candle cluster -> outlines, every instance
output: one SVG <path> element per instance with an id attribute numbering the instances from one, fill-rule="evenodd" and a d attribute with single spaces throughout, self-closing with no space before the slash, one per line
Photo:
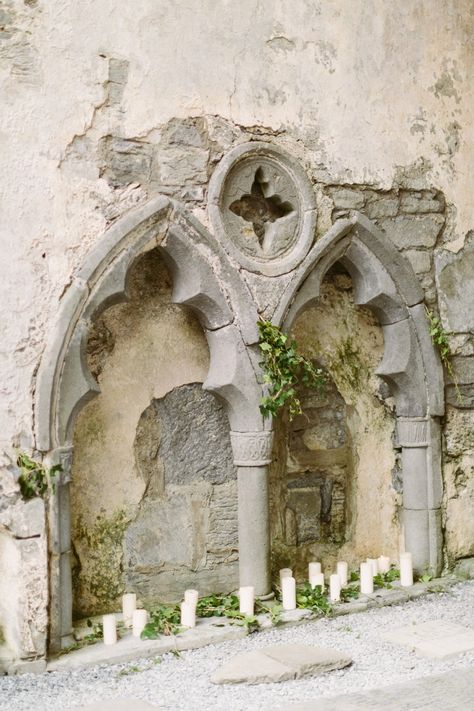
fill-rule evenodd
<path id="1" fill-rule="evenodd" d="M 390 557 L 382 555 L 378 558 L 368 558 L 360 564 L 360 593 L 365 594 L 372 594 L 374 590 L 374 576 L 390 572 Z M 279 571 L 280 575 L 280 585 L 282 593 L 282 605 L 284 610 L 296 610 L 296 581 L 290 568 L 284 568 Z M 337 561 L 336 572 L 329 576 L 329 598 L 331 602 L 339 602 L 341 598 L 341 590 L 348 586 L 348 564 L 344 561 Z M 411 553 L 400 553 L 400 584 L 405 587 L 413 585 L 413 574 Z M 320 562 L 310 562 L 308 566 L 308 579 L 312 588 L 320 586 L 322 593 L 325 589 L 325 576 L 322 571 Z"/>
<path id="2" fill-rule="evenodd" d="M 146 610 L 137 608 L 136 593 L 125 593 L 122 598 L 123 625 L 128 629 L 132 629 L 132 635 L 139 638 L 148 621 L 148 614 Z M 368 558 L 360 564 L 360 593 L 365 594 L 372 594 L 374 590 L 374 576 L 390 572 L 390 558 L 382 554 L 379 558 Z M 279 570 L 283 609 L 289 611 L 296 609 L 296 580 L 290 567 Z M 187 589 L 184 594 L 184 600 L 180 603 L 181 626 L 193 629 L 196 625 L 196 612 L 199 595 L 198 589 Z M 341 598 L 341 590 L 348 586 L 348 564 L 344 561 L 337 561 L 336 572 L 329 575 L 329 598 L 331 602 L 339 602 Z M 239 612 L 248 616 L 254 616 L 255 595 L 253 586 L 242 586 L 239 591 Z M 400 584 L 405 587 L 413 585 L 412 553 L 404 552 L 400 554 Z M 105 614 L 103 618 L 103 637 L 105 645 L 114 645 L 117 641 L 116 614 Z M 308 577 L 311 588 L 320 587 L 322 592 L 325 590 L 325 576 L 321 568 L 321 563 L 312 561 L 308 566 Z"/>

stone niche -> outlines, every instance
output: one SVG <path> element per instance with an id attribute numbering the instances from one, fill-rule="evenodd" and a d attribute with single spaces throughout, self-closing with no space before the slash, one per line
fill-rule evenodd
<path id="1" fill-rule="evenodd" d="M 200 324 L 190 312 L 171 303 L 171 278 L 156 249 L 141 256 L 132 267 L 128 284 L 129 301 L 107 309 L 91 330 L 88 342 L 89 365 L 99 382 L 102 392 L 83 409 L 76 423 L 71 491 L 74 604 L 75 618 L 118 609 L 124 590 L 135 590 L 143 604 L 180 599 L 185 587 L 198 587 L 202 593 L 235 589 L 238 585 L 237 542 L 237 493 L 227 416 L 222 405 L 201 387 L 208 369 L 209 353 Z"/>
<path id="2" fill-rule="evenodd" d="M 275 452 L 270 474 L 273 574 L 282 566 L 292 565 L 299 577 L 304 578 L 308 560 L 323 560 L 325 570 L 332 569 L 338 559 L 344 559 L 356 567 L 362 558 L 381 554 L 396 555 L 398 543 L 398 510 L 401 503 L 397 456 L 393 446 L 394 418 L 393 404 L 383 383 L 374 373 L 383 355 L 383 337 L 381 328 L 371 311 L 353 304 L 351 277 L 337 263 L 326 276 L 317 305 L 300 315 L 292 330 L 302 352 L 326 369 L 329 381 L 323 392 L 301 390 L 302 414 L 291 422 L 282 417 L 276 425 Z"/>

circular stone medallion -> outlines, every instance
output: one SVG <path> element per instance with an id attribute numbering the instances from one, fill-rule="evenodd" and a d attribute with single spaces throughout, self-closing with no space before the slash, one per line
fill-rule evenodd
<path id="1" fill-rule="evenodd" d="M 224 157 L 211 178 L 209 190 L 209 215 L 216 234 L 227 251 L 234 256 L 245 269 L 271 276 L 282 274 L 292 270 L 306 255 L 313 241 L 316 224 L 316 200 L 310 181 L 299 164 L 277 146 L 261 142 L 251 142 L 235 147 Z"/>

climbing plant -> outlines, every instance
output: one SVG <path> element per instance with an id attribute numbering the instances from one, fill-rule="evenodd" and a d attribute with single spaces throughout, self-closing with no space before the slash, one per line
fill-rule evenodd
<path id="1" fill-rule="evenodd" d="M 459 402 L 462 402 L 462 397 L 452 364 L 451 359 L 452 355 L 449 343 L 448 335 L 443 326 L 439 317 L 434 312 L 427 308 L 426 307 L 426 312 L 428 320 L 430 335 L 433 343 L 438 349 L 442 363 L 453 382 L 456 391 L 456 395 Z"/>
<path id="2" fill-rule="evenodd" d="M 27 454 L 20 452 L 17 456 L 16 464 L 20 469 L 20 474 L 18 480 L 22 497 L 26 500 L 36 497 L 44 497 L 50 490 L 54 492 L 55 477 L 62 471 L 62 467 L 58 464 L 48 468 L 41 463 L 34 460 Z"/>
<path id="3" fill-rule="evenodd" d="M 287 406 L 290 420 L 302 412 L 300 400 L 298 394 L 298 386 L 302 385 L 319 390 L 324 388 L 326 381 L 326 376 L 323 369 L 314 365 L 312 361 L 302 355 L 298 351 L 296 341 L 289 339 L 287 335 L 282 332 L 279 327 L 266 320 L 261 320 L 257 322 L 259 333 L 259 345 L 262 356 L 260 366 L 263 372 L 264 382 L 267 386 L 267 394 L 261 399 L 260 410 L 265 417 L 274 417 L 282 407 Z"/>

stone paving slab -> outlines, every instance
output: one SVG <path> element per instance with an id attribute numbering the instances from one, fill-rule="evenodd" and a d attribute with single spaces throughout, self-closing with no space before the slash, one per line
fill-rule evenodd
<path id="1" fill-rule="evenodd" d="M 159 707 L 155 706 L 136 698 L 125 698 L 121 699 L 116 699 L 96 702 L 90 705 L 79 707 L 74 711 L 156 711 Z"/>
<path id="2" fill-rule="evenodd" d="M 461 625 L 443 620 L 433 620 L 419 624 L 415 624 L 382 632 L 381 637 L 393 643 L 410 648 L 420 655 L 440 659 L 446 659 L 474 649 L 474 629 L 467 628 Z M 474 693 L 473 695 L 473 710 L 474 708 Z"/>
<path id="3" fill-rule="evenodd" d="M 353 662 L 351 658 L 337 650 L 300 644 L 284 644 L 265 647 L 254 651 L 237 654 L 215 672 L 211 677 L 211 681 L 216 684 L 240 684 L 275 683 L 310 676 L 315 676 L 347 666 Z"/>
<path id="4" fill-rule="evenodd" d="M 437 709 L 444 711 L 471 711 L 474 707 L 474 669 L 465 669 L 451 672 L 446 674 L 426 677 L 365 692 L 331 697 L 320 697 L 312 701 L 293 704 L 288 703 L 275 709 L 275 704 L 270 705 L 267 711 L 433 711 Z"/>

